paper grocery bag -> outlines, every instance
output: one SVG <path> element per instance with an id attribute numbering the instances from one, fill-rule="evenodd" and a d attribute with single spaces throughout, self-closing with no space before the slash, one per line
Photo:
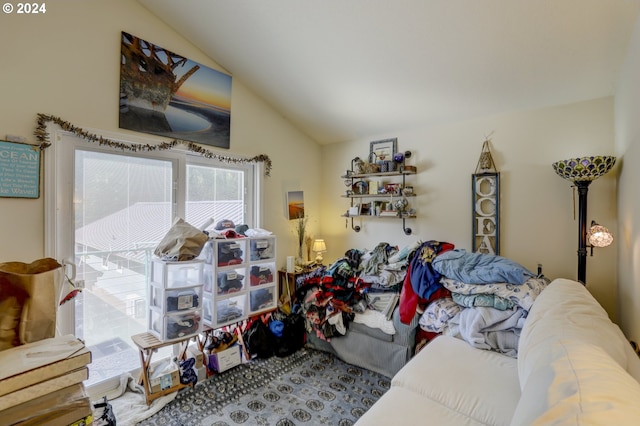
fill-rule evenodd
<path id="1" fill-rule="evenodd" d="M 19 345 L 38 341 L 47 338 L 55 337 L 57 313 L 60 300 L 65 287 L 65 281 L 64 268 L 53 258 L 43 258 L 29 264 L 20 262 L 12 262 L 0 263 L 0 287 L 2 291 L 0 299 L 18 294 L 25 295 L 27 298 L 21 297 L 16 299 L 23 303 L 18 326 Z M 11 312 L 18 312 L 14 308 Z"/>
<path id="2" fill-rule="evenodd" d="M 154 251 L 155 255 L 165 260 L 176 261 L 188 261 L 197 258 L 208 240 L 208 235 L 202 231 L 186 222 L 181 218 L 177 218 L 165 236 L 158 245 Z"/>

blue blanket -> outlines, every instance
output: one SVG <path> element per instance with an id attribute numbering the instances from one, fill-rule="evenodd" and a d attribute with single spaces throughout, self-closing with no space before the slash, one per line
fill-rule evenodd
<path id="1" fill-rule="evenodd" d="M 446 277 L 470 284 L 508 283 L 521 285 L 530 278 L 535 277 L 535 275 L 523 266 L 509 259 L 500 256 L 480 253 L 469 253 L 463 249 L 454 249 L 438 255 L 432 261 L 432 266 L 435 271 Z"/>

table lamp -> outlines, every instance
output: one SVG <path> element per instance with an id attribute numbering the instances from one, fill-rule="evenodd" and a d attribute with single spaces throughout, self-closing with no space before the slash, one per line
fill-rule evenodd
<path id="1" fill-rule="evenodd" d="M 322 239 L 315 239 L 312 248 L 313 251 L 317 253 L 315 260 L 316 263 L 321 264 L 323 260 L 322 253 L 326 251 L 326 245 L 324 240 Z"/>

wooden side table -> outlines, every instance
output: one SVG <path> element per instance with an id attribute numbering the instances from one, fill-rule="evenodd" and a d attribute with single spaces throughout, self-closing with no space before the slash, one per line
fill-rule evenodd
<path id="1" fill-rule="evenodd" d="M 278 270 L 278 277 L 280 301 L 284 303 L 288 295 L 290 295 L 292 306 L 296 301 L 296 292 L 297 288 L 296 283 L 298 277 L 302 275 L 308 274 L 314 271 L 319 268 L 325 268 L 325 266 L 321 264 L 316 264 L 309 269 L 299 272 L 290 273 L 285 270 Z"/>
<path id="2" fill-rule="evenodd" d="M 297 276 L 301 275 L 301 273 L 290 273 L 285 270 L 278 270 L 278 282 L 279 286 L 278 290 L 280 297 L 281 302 L 285 302 L 288 296 L 290 299 L 291 304 L 295 303 L 295 292 L 296 288 L 295 284 Z"/>
<path id="3" fill-rule="evenodd" d="M 200 343 L 201 336 L 191 336 L 181 340 L 161 341 L 151 333 L 147 332 L 132 336 L 133 341 L 139 349 L 141 364 L 141 370 L 139 382 L 144 387 L 147 406 L 154 400 L 160 397 L 177 391 L 185 387 L 190 386 L 180 383 L 174 384 L 169 388 L 156 392 L 151 393 L 151 386 L 149 376 L 149 371 L 153 354 L 160 348 L 171 345 L 178 344 L 180 345 L 179 359 L 182 360 L 186 358 L 186 353 L 189 342 L 192 338 L 196 339 L 199 349 L 202 350 L 201 347 L 204 343 Z"/>

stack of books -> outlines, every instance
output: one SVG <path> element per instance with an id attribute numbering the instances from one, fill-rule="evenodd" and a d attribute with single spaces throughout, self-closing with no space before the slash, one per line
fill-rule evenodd
<path id="1" fill-rule="evenodd" d="M 88 378 L 88 365 L 91 361 L 91 354 L 82 341 L 71 335 L 47 339 L 0 351 L 0 417 L 2 424 L 19 425 L 83 425 L 92 423 L 92 405 L 82 382 Z"/>

